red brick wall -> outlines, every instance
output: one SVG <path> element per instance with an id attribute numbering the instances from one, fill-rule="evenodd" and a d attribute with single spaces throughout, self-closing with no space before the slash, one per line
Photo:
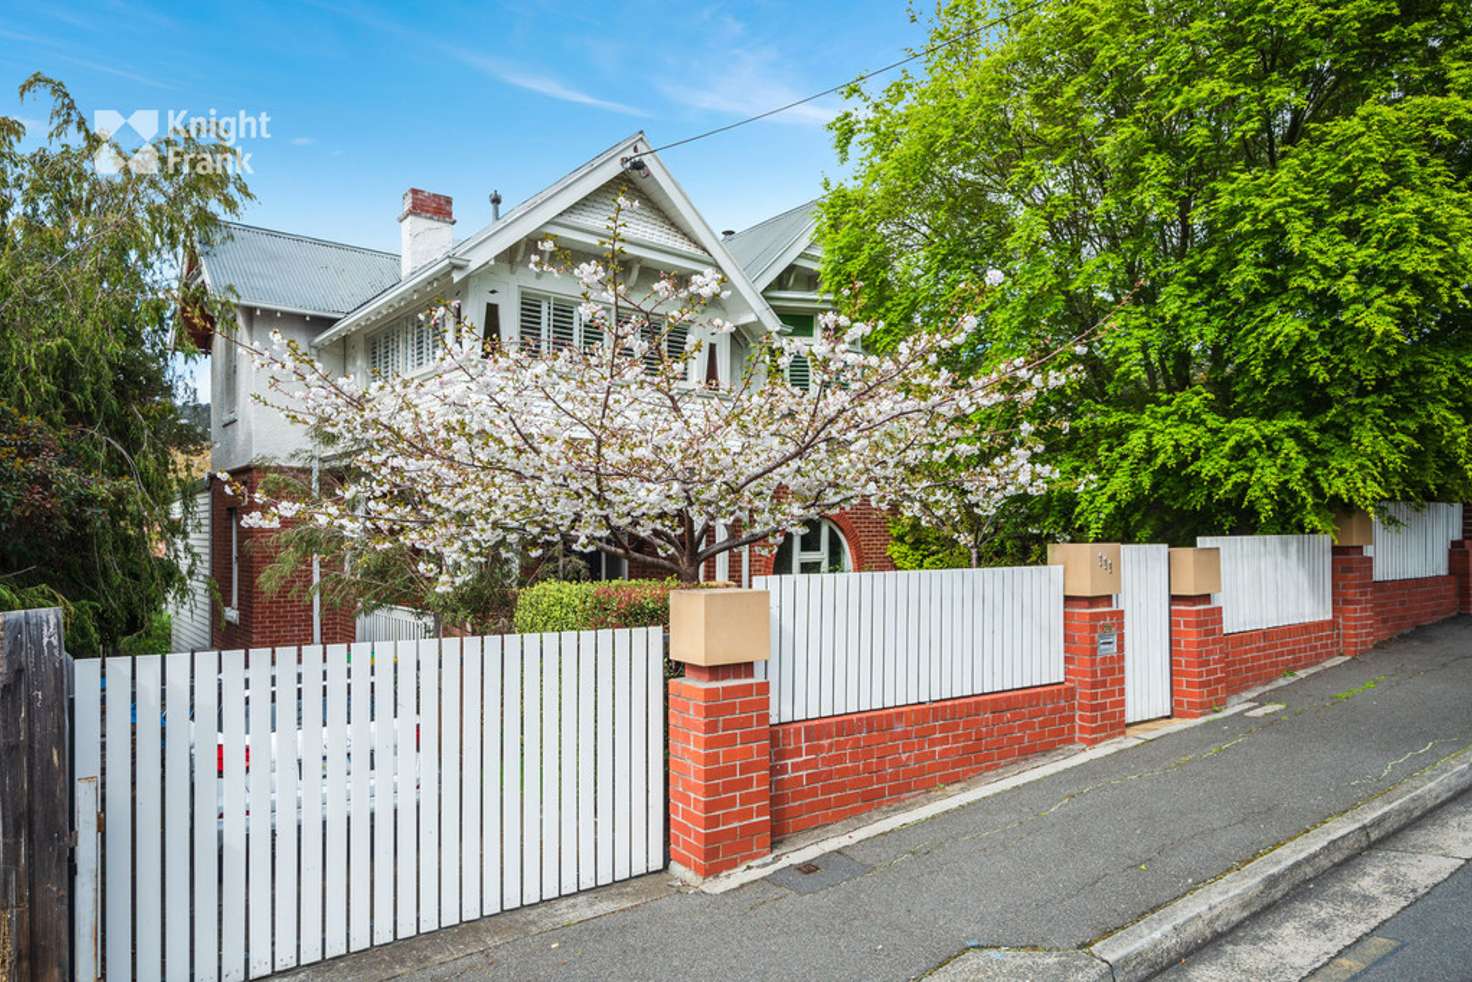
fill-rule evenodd
<path id="1" fill-rule="evenodd" d="M 1414 628 L 1465 612 L 1472 612 L 1472 560 L 1465 540 L 1452 543 L 1449 556 L 1449 575 L 1390 581 L 1374 581 L 1372 557 L 1364 555 L 1361 547 L 1333 547 L 1333 605 L 1343 653 L 1352 656 L 1362 653 L 1377 643 Z"/>
<path id="2" fill-rule="evenodd" d="M 1327 620 L 1225 634 L 1225 695 L 1232 695 L 1280 677 L 1286 672 L 1301 670 L 1336 656 L 1341 652 L 1335 620 Z"/>
<path id="3" fill-rule="evenodd" d="M 1331 563 L 1332 579 L 1332 608 L 1339 635 L 1341 654 L 1353 657 L 1366 651 L 1375 643 L 1373 603 L 1373 558 L 1363 554 L 1363 548 L 1358 546 L 1334 546 Z"/>
<path id="4" fill-rule="evenodd" d="M 1064 646 L 1065 680 L 1074 685 L 1077 695 L 1077 740 L 1088 746 L 1122 735 L 1125 728 L 1124 658 L 1126 640 L 1123 628 L 1123 611 L 1112 607 L 1112 599 L 1107 597 L 1087 598 L 1066 597 L 1064 609 Z M 1106 626 L 1114 630 L 1117 638 L 1115 653 L 1102 656 L 1098 650 L 1098 636 Z"/>
<path id="5" fill-rule="evenodd" d="M 1228 692 L 1226 656 L 1221 607 L 1213 604 L 1208 596 L 1172 596 L 1171 607 L 1172 715 L 1183 718 L 1194 718 L 1209 714 L 1224 706 Z"/>
<path id="6" fill-rule="evenodd" d="M 1458 583 L 1455 575 L 1389 581 L 1375 581 L 1372 585 L 1373 627 L 1373 644 L 1414 628 L 1453 616 L 1458 612 Z"/>
<path id="7" fill-rule="evenodd" d="M 268 593 L 258 580 L 275 555 L 272 540 L 276 530 L 240 528 L 238 534 L 238 623 L 225 623 L 218 608 L 213 611 L 213 646 L 224 649 L 312 643 L 312 606 L 302 591 L 310 585 L 310 567 L 299 569 L 279 592 Z M 231 602 L 231 557 L 229 508 L 236 508 L 242 517 L 257 507 L 228 493 L 223 483 L 211 477 L 211 573 L 225 606 Z M 322 643 L 352 642 L 355 637 L 355 612 L 322 603 Z M 245 469 L 232 474 L 233 480 L 245 486 L 247 494 L 253 494 L 264 474 L 256 469 Z"/>
<path id="8" fill-rule="evenodd" d="M 1452 544 L 1449 560 L 1449 569 L 1455 581 L 1458 613 L 1472 614 L 1472 540 L 1465 538 Z M 1466 505 L 1464 509 L 1464 522 L 1472 519 L 1472 505 Z"/>
<path id="9" fill-rule="evenodd" d="M 669 851 L 673 861 L 704 878 L 769 854 L 771 845 L 769 736 L 769 682 L 754 678 L 751 663 L 710 669 L 687 664 L 685 676 L 668 680 Z"/>
<path id="10" fill-rule="evenodd" d="M 772 834 L 778 837 L 843 819 L 929 788 L 967 778 L 1016 759 L 1074 742 L 1074 687 L 1064 684 L 782 724 L 771 727 L 771 802 Z"/>

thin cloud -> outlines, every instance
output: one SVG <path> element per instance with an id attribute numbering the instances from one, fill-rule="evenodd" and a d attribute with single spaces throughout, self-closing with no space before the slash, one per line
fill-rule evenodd
<path id="1" fill-rule="evenodd" d="M 308 136 L 293 137 L 289 142 L 293 145 L 298 146 L 308 146 L 313 145 L 317 142 L 315 138 Z"/>
<path id="2" fill-rule="evenodd" d="M 94 71 L 133 81 L 146 86 L 165 89 L 172 89 L 177 87 L 172 84 L 110 65 L 70 55 L 58 53 L 57 57 Z"/>
<path id="3" fill-rule="evenodd" d="M 56 50 L 53 56 L 94 71 L 133 81 L 150 87 L 170 89 L 175 86 L 156 79 L 107 64 L 71 55 L 62 50 Z M 0 38 L 56 49 L 65 49 L 65 43 L 52 38 L 4 29 L 0 29 Z"/>
<path id="4" fill-rule="evenodd" d="M 699 78 L 699 84 L 692 85 L 669 81 L 659 83 L 659 90 L 674 102 L 698 110 L 742 117 L 756 115 L 802 98 L 810 93 L 780 80 L 786 60 L 771 48 L 742 48 L 730 47 L 714 57 L 702 61 L 698 72 L 693 65 L 683 66 L 677 73 L 679 78 Z M 794 125 L 823 126 L 830 122 L 839 110 L 829 101 L 817 101 L 797 106 L 771 117 L 770 121 Z"/>
<path id="5" fill-rule="evenodd" d="M 497 59 L 454 48 L 446 48 L 447 52 L 467 66 L 503 83 L 561 101 L 582 105 L 630 116 L 643 117 L 649 115 L 646 111 L 623 103 L 598 97 L 570 86 L 554 78 L 531 73 Z"/>

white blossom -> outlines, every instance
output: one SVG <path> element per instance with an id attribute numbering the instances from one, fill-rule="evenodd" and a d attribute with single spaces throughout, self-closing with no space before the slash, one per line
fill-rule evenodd
<path id="1" fill-rule="evenodd" d="M 616 251 L 570 270 L 582 287 L 583 344 L 530 351 L 517 346 L 483 351 L 478 331 L 446 328 L 430 371 L 363 382 L 331 374 L 296 346 L 253 352 L 269 363 L 273 405 L 349 455 L 352 465 L 321 501 L 276 500 L 246 518 L 264 527 L 301 516 L 369 550 L 409 545 L 425 564 L 422 574 L 434 589 L 452 589 L 488 561 L 558 542 L 616 552 L 635 542 L 640 558 L 682 573 L 750 534 L 761 548 L 813 518 L 864 502 L 932 519 L 965 508 L 988 513 L 1012 495 L 1039 494 L 1056 475 L 1035 459 L 1041 435 L 1029 428 L 978 435 L 975 413 L 1006 404 L 1020 409 L 1072 378 L 1076 369 L 1056 370 L 1020 357 L 987 374 L 957 376 L 952 355 L 980 330 L 975 315 L 916 332 L 882 353 L 863 348 L 876 326 L 831 311 L 820 317 L 813 338 L 799 338 L 753 329 L 745 360 L 729 365 L 729 381 L 715 392 L 686 379 L 705 380 L 706 339 L 736 332 L 733 322 L 700 312 L 724 294 L 720 272 L 708 269 L 684 278 L 664 274 L 639 298 L 623 280 Z M 800 353 L 807 361 L 810 384 L 805 390 L 787 384 L 786 370 Z M 682 347 L 669 341 L 676 325 L 688 332 Z M 713 541 L 717 521 L 729 529 L 725 541 Z M 541 259 L 541 271 L 560 272 L 548 257 Z"/>

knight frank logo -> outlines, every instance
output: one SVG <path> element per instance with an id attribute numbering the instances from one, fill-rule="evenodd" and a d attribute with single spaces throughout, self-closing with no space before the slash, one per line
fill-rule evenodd
<path id="1" fill-rule="evenodd" d="M 270 115 L 264 112 L 249 114 L 242 110 L 231 115 L 221 115 L 213 107 L 205 114 L 192 114 L 187 110 L 139 109 L 126 116 L 114 109 L 94 111 L 94 130 L 107 140 L 94 155 L 94 166 L 99 174 L 116 175 L 126 170 L 136 174 L 179 173 L 254 173 L 251 152 L 240 145 L 242 141 L 270 139 Z M 161 133 L 161 125 L 165 140 L 162 144 L 155 142 Z M 183 142 L 185 137 L 193 138 L 191 143 Z"/>

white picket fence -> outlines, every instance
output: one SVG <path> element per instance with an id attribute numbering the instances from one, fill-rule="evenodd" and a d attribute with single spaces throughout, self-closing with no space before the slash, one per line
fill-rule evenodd
<path id="1" fill-rule="evenodd" d="M 367 612 L 360 612 L 357 616 L 355 626 L 355 640 L 359 642 L 400 641 L 417 640 L 432 637 L 435 632 L 433 616 L 425 612 L 402 606 L 386 606 Z"/>
<path id="2" fill-rule="evenodd" d="M 1325 620 L 1332 618 L 1332 544 L 1327 535 L 1199 536 L 1197 546 L 1220 549 L 1222 588 L 1220 596 L 1224 631 L 1228 633 Z"/>
<path id="3" fill-rule="evenodd" d="M 767 576 L 753 578 L 753 588 L 771 591 L 771 649 L 769 661 L 758 664 L 757 674 L 770 682 L 772 722 L 785 722 L 1062 682 L 1063 678 L 1062 567 L 1040 567 Z"/>
<path id="4" fill-rule="evenodd" d="M 1384 516 L 1375 518 L 1373 525 L 1373 580 L 1383 581 L 1448 575 L 1450 544 L 1462 537 L 1463 509 L 1462 504 L 1432 503 L 1421 506 L 1403 503 L 1384 505 Z"/>
<path id="5" fill-rule="evenodd" d="M 660 629 L 629 630 L 208 652 L 78 662 L 74 679 L 79 902 L 76 923 L 77 979 L 253 979 L 665 867 L 663 643 Z"/>

